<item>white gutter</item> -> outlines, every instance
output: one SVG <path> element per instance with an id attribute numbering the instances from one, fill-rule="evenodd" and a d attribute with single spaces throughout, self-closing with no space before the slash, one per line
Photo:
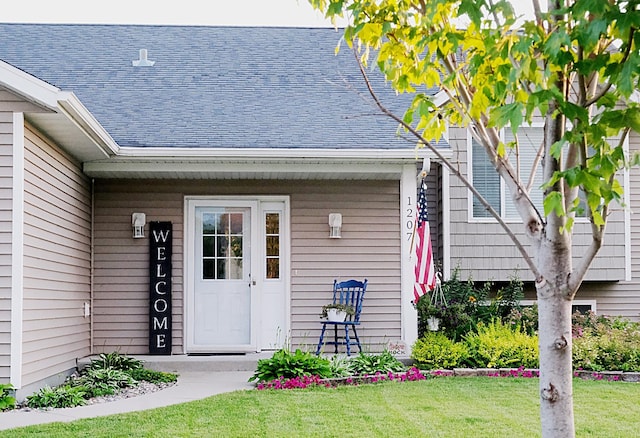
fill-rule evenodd
<path id="1" fill-rule="evenodd" d="M 166 161 L 181 161 L 187 159 L 204 159 L 209 158 L 222 159 L 251 160 L 260 159 L 264 160 L 301 159 L 351 160 L 355 161 L 390 160 L 417 160 L 433 154 L 426 149 L 417 150 L 413 148 L 399 149 L 373 149 L 301 148 L 193 148 L 171 147 L 120 147 L 117 152 L 117 158 L 123 158 L 125 162 L 134 159 L 149 160 L 161 158 Z M 452 152 L 448 149 L 442 149 L 446 156 Z"/>
<path id="2" fill-rule="evenodd" d="M 77 97 L 73 92 L 60 92 L 57 101 L 59 112 L 65 115 L 71 121 L 100 148 L 106 158 L 117 154 L 120 148 L 110 135 Z"/>

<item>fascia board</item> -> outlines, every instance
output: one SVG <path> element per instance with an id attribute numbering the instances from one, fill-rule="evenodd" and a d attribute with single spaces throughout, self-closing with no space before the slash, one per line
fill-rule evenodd
<path id="1" fill-rule="evenodd" d="M 24 97 L 28 101 L 32 102 L 50 111 L 55 111 L 58 107 L 57 100 L 60 89 L 25 72 L 3 61 L 0 61 L 0 84 L 17 95 Z"/>
<path id="2" fill-rule="evenodd" d="M 110 135 L 82 103 L 73 92 L 60 92 L 57 103 L 60 111 L 99 147 L 106 157 L 117 155 L 119 147 Z"/>
<path id="3" fill-rule="evenodd" d="M 338 149 L 302 148 L 298 149 L 288 148 L 146 148 L 120 147 L 116 157 L 125 161 L 140 159 L 146 160 L 151 159 L 161 159 L 165 161 L 182 161 L 192 159 L 204 160 L 208 159 L 217 160 L 237 160 L 241 161 L 262 160 L 311 160 L 315 159 L 330 161 L 338 160 L 361 161 L 400 161 L 421 159 L 427 156 L 434 156 L 431 152 L 424 148 L 417 150 L 413 148 L 401 149 Z M 443 155 L 451 155 L 451 150 L 442 149 Z"/>

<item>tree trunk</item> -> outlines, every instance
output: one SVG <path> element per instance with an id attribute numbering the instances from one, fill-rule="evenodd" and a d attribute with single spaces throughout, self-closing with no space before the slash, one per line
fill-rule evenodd
<path id="1" fill-rule="evenodd" d="M 544 276 L 536 285 L 537 291 L 539 323 L 538 327 L 540 371 L 540 409 L 542 436 L 546 438 L 575 437 L 573 402 L 572 338 L 571 323 L 572 298 L 573 294 L 568 290 L 566 281 L 570 272 L 571 261 L 570 248 L 564 247 L 563 258 L 557 252 L 549 251 L 549 247 L 542 245 L 539 259 Z"/>

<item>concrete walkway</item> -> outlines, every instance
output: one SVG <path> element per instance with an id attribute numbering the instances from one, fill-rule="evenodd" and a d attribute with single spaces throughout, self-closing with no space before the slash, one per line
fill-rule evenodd
<path id="1" fill-rule="evenodd" d="M 144 410 L 197 400 L 222 393 L 254 388 L 254 384 L 248 383 L 248 379 L 253 375 L 253 371 L 228 371 L 206 372 L 193 371 L 180 373 L 177 384 L 166 389 L 136 397 L 92 405 L 73 408 L 56 409 L 45 411 L 36 410 L 28 412 L 22 411 L 12 411 L 0 413 L 0 431 L 25 426 L 55 422 L 69 422 L 79 419 L 96 417 Z"/>

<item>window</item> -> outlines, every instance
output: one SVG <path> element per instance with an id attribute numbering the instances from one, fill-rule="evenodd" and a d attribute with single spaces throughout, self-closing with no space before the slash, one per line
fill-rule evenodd
<path id="1" fill-rule="evenodd" d="M 203 279 L 243 279 L 243 213 L 202 213 L 202 248 Z"/>
<path id="2" fill-rule="evenodd" d="M 472 138 L 471 143 L 472 183 L 480 193 L 503 218 L 510 219 L 518 219 L 519 215 L 508 191 L 504 183 L 495 170 L 483 148 L 476 140 Z M 528 185 L 531 169 L 543 139 L 543 127 L 521 127 L 518 134 L 519 144 L 519 157 L 521 173 L 520 178 L 524 185 Z M 538 209 L 542 212 L 543 202 L 543 195 L 540 189 L 542 182 L 542 164 L 540 160 L 529 195 Z M 490 214 L 478 200 L 471 195 L 473 199 L 472 204 L 473 218 L 491 218 Z M 510 128 L 503 131 L 503 141 L 507 144 L 515 140 Z M 510 157 L 515 156 L 515 149 L 507 148 L 507 153 Z"/>
<path id="3" fill-rule="evenodd" d="M 280 279 L 280 213 L 266 213 L 265 220 L 266 258 L 266 279 Z"/>

